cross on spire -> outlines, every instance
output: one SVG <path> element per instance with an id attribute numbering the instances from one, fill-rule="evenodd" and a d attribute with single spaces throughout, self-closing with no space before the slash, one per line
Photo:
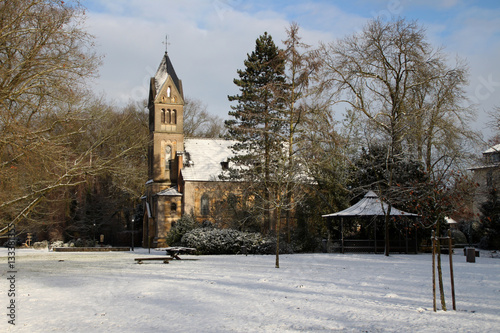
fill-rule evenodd
<path id="1" fill-rule="evenodd" d="M 168 33 L 165 37 L 165 41 L 163 42 L 162 42 L 165 46 L 165 51 L 167 54 L 168 50 L 168 45 L 170 45 L 170 43 L 168 41 Z"/>

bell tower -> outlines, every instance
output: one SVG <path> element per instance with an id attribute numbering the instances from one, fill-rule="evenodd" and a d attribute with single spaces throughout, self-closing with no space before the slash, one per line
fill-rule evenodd
<path id="1" fill-rule="evenodd" d="M 149 113 L 149 127 L 152 146 L 151 144 L 149 155 L 149 170 L 148 175 L 158 186 L 158 190 L 177 185 L 178 179 L 178 169 L 183 166 L 178 164 L 178 153 L 184 152 L 183 115 L 184 99 L 182 87 L 182 82 L 177 76 L 167 52 L 163 58 L 154 77 L 151 78 L 150 85 L 150 93 L 148 105 Z"/>
<path id="2" fill-rule="evenodd" d="M 148 149 L 148 181 L 146 185 L 146 194 L 145 198 L 146 214 L 144 230 L 149 231 L 144 235 L 143 246 L 149 244 L 154 247 L 166 246 L 165 239 L 172 223 L 181 217 L 182 201 L 182 195 L 179 191 L 178 185 L 184 147 L 183 118 L 184 97 L 181 80 L 177 76 L 166 51 L 156 72 L 155 76 L 150 79 L 149 97 L 148 102 L 150 142 Z"/>

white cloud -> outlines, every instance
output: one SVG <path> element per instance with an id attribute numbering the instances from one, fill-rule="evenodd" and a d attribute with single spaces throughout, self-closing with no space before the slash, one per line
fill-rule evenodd
<path id="1" fill-rule="evenodd" d="M 286 38 L 285 28 L 289 23 L 283 14 L 271 11 L 263 11 L 253 14 L 235 8 L 216 1 L 209 5 L 201 5 L 192 10 L 187 10 L 176 2 L 171 6 L 151 1 L 130 1 L 124 3 L 119 7 L 111 7 L 111 13 L 99 13 L 89 12 L 88 24 L 90 32 L 97 36 L 101 52 L 105 54 L 104 65 L 101 69 L 100 87 L 110 99 L 122 105 L 132 99 L 136 100 L 147 97 L 149 78 L 155 71 L 163 55 L 165 34 L 169 35 L 169 54 L 178 75 L 183 81 L 185 95 L 200 99 L 207 104 L 210 112 L 225 118 L 230 108 L 227 96 L 238 93 L 233 81 L 237 74 L 237 69 L 243 68 L 243 62 L 255 46 L 255 40 L 266 31 L 273 36 L 276 44 L 281 44 L 281 40 Z M 330 35 L 324 32 L 303 29 L 304 41 L 313 44 Z M 127 14 L 133 11 L 140 16 Z"/>
<path id="2" fill-rule="evenodd" d="M 473 6 L 459 0 L 419 2 L 404 0 L 379 1 L 376 5 L 359 0 L 353 4 L 343 3 L 332 4 L 326 1 L 289 1 L 282 4 L 274 2 L 268 4 L 264 1 L 247 2 L 240 0 L 198 0 L 176 1 L 134 0 L 114 1 L 94 0 L 87 2 L 89 7 L 87 24 L 90 32 L 96 35 L 100 51 L 105 57 L 98 88 L 119 105 L 124 105 L 131 99 L 135 100 L 147 98 L 149 79 L 156 70 L 165 50 L 165 34 L 169 35 L 169 54 L 179 77 L 183 80 L 184 92 L 188 96 L 200 99 L 207 104 L 210 112 L 226 118 L 230 107 L 226 96 L 238 93 L 233 81 L 247 56 L 255 48 L 255 40 L 265 31 L 271 34 L 278 45 L 286 38 L 285 29 L 291 21 L 299 22 L 304 42 L 316 46 L 319 41 L 329 42 L 362 29 L 373 8 L 378 8 L 378 12 L 397 10 L 399 14 L 406 15 L 427 27 L 429 41 L 437 46 L 444 45 L 453 58 L 456 53 L 469 61 L 471 72 L 471 85 L 468 93 L 474 98 L 478 90 L 490 92 L 487 98 L 480 99 L 479 111 L 487 111 L 495 105 L 500 105 L 500 87 L 495 85 L 500 79 L 500 70 L 497 64 L 500 51 L 500 14 L 498 6 L 480 7 L 482 2 Z M 371 9 L 357 8 L 365 3 Z M 490 80 L 490 87 L 479 87 L 484 84 Z"/>
<path id="3" fill-rule="evenodd" d="M 458 15 L 450 19 L 448 24 L 442 32 L 441 43 L 445 45 L 448 52 L 466 59 L 470 69 L 470 82 L 467 93 L 472 102 L 478 107 L 478 119 L 475 127 L 483 132 L 487 138 L 493 135 L 491 129 L 486 126 L 491 120 L 487 114 L 496 106 L 500 106 L 500 68 L 498 64 L 500 53 L 500 10 L 496 8 L 479 8 L 473 6 L 461 11 Z"/>

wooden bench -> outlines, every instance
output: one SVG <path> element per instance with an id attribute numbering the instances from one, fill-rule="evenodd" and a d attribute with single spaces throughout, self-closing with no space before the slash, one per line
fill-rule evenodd
<path id="1" fill-rule="evenodd" d="M 137 258 L 133 259 L 139 264 L 142 264 L 144 260 L 145 261 L 151 261 L 160 260 L 164 262 L 162 263 L 168 264 L 171 259 L 172 261 L 172 258 L 158 257 L 153 257 L 149 258 Z"/>

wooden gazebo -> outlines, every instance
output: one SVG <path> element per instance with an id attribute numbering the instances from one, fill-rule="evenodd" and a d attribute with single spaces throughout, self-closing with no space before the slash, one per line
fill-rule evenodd
<path id="1" fill-rule="evenodd" d="M 364 252 L 383 252 L 384 247 L 377 244 L 377 217 L 386 215 L 389 210 L 389 205 L 379 199 L 376 193 L 370 190 L 361 200 L 354 205 L 342 211 L 322 216 L 331 220 L 340 220 L 340 239 L 336 241 L 341 252 L 350 251 L 350 250 Z M 360 239 L 354 240 L 346 240 L 344 236 L 344 219 L 365 218 L 369 218 L 371 217 L 374 223 L 373 240 Z M 418 218 L 419 215 L 402 211 L 394 207 L 391 207 L 390 212 L 390 216 L 399 218 L 403 217 Z M 402 247 L 407 254 L 409 249 L 407 230 L 408 232 L 408 226 L 406 223 L 406 233 L 404 241 L 404 246 L 398 246 L 399 251 L 401 251 Z"/>

